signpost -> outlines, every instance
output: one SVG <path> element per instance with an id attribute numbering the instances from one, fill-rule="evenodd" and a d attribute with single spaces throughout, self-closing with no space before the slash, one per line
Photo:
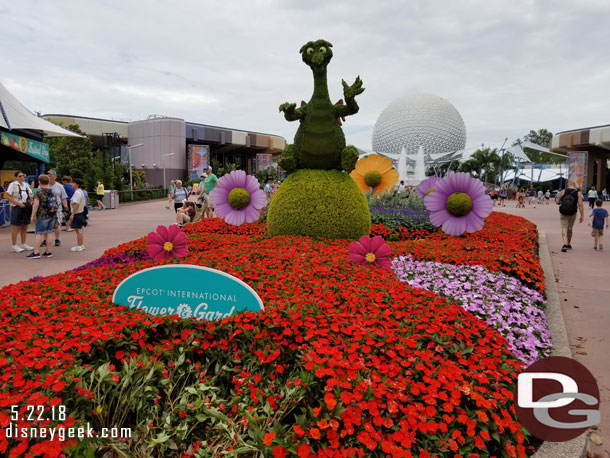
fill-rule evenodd
<path id="1" fill-rule="evenodd" d="M 192 318 L 202 320 L 216 320 L 228 317 L 243 311 L 259 312 L 265 309 L 260 297 L 250 286 L 233 276 L 221 271 L 201 266 L 181 264 L 172 264 L 144 269 L 126 278 L 116 289 L 113 296 L 113 302 L 141 310 L 154 315 L 178 315 L 182 318 Z"/>

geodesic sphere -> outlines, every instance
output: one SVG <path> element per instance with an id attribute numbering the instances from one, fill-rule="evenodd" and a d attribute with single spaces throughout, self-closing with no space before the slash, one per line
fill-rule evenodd
<path id="1" fill-rule="evenodd" d="M 444 153 L 464 149 L 466 144 L 466 131 L 463 119 L 454 106 L 446 100 L 438 96 L 429 94 L 417 94 L 399 98 L 386 107 L 379 117 L 374 128 L 372 142 L 373 151 L 381 153 L 392 153 L 399 154 L 404 144 L 407 154 L 416 154 L 420 145 L 424 148 L 426 154 Z"/>

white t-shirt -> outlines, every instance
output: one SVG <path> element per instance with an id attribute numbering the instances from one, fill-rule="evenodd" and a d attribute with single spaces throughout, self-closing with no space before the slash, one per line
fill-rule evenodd
<path id="1" fill-rule="evenodd" d="M 10 183 L 6 192 L 11 196 L 17 201 L 21 203 L 26 203 L 27 199 L 32 196 L 32 191 L 28 184 L 25 182 L 20 185 L 18 181 L 14 181 Z M 11 202 L 10 204 L 12 207 L 17 206 Z"/>
<path id="2" fill-rule="evenodd" d="M 75 213 L 76 214 L 81 213 L 85 210 L 84 209 L 86 202 L 86 200 L 83 192 L 80 188 L 74 192 L 74 193 L 71 200 L 71 205 L 74 204 L 79 204 L 78 209 Z"/>

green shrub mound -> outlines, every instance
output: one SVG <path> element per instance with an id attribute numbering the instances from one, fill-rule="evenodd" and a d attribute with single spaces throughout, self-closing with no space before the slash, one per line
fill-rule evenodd
<path id="1" fill-rule="evenodd" d="M 303 169 L 291 174 L 281 185 L 271 201 L 267 217 L 268 232 L 271 236 L 284 235 L 353 239 L 370 234 L 371 218 L 365 196 L 350 176 L 336 170 L 319 170 Z"/>

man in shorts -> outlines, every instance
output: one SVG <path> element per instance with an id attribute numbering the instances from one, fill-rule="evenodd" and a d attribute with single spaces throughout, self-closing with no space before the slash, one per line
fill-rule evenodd
<path id="1" fill-rule="evenodd" d="M 560 206 L 560 221 L 562 232 L 563 245 L 560 251 L 565 252 L 572 249 L 571 242 L 573 232 L 573 228 L 576 218 L 577 212 L 581 213 L 579 222 L 583 224 L 584 218 L 584 209 L 582 195 L 577 188 L 575 182 L 570 180 L 567 185 L 567 188 L 561 191 L 556 197 L 556 204 Z M 565 208 L 562 212 L 562 207 L 568 207 L 567 202 L 562 206 L 562 199 L 567 198 L 572 204 L 569 208 Z"/>
<path id="2" fill-rule="evenodd" d="M 216 186 L 218 179 L 216 175 L 212 173 L 212 166 L 208 166 L 204 168 L 205 175 L 201 176 L 204 178 L 204 192 L 202 196 L 202 200 L 204 201 L 204 213 L 207 213 L 207 218 L 212 218 L 214 211 L 214 205 L 210 199 L 209 194 Z"/>
<path id="3" fill-rule="evenodd" d="M 54 230 L 55 217 L 50 211 L 48 204 L 48 200 L 53 193 L 49 186 L 49 177 L 43 174 L 38 177 L 39 185 L 35 193 L 32 210 L 31 223 L 35 225 L 35 232 L 36 236 L 34 250 L 25 258 L 32 259 L 49 258 L 53 256 L 48 247 L 51 246 L 52 234 Z M 44 237 L 47 241 L 45 252 L 41 255 L 39 250 Z"/>
<path id="4" fill-rule="evenodd" d="M 73 180 L 72 185 L 75 190 L 71 200 L 72 212 L 67 224 L 76 232 L 77 238 L 77 245 L 71 248 L 71 251 L 76 252 L 85 251 L 83 228 L 85 224 L 85 220 L 84 209 L 86 205 L 86 200 L 82 188 L 83 182 L 79 177 Z"/>
<path id="5" fill-rule="evenodd" d="M 11 219 L 12 233 L 11 231 L 12 244 L 11 251 L 18 253 L 25 251 L 29 251 L 34 250 L 32 246 L 26 244 L 27 228 L 30 221 L 30 214 L 31 208 L 28 200 L 33 196 L 29 185 L 25 182 L 26 176 L 25 172 L 17 171 L 15 175 L 16 180 L 10 183 L 6 191 L 7 197 L 10 203 L 11 211 Z M 17 236 L 20 235 L 21 245 L 17 245 Z"/>
<path id="6" fill-rule="evenodd" d="M 67 194 L 63 185 L 57 181 L 57 174 L 55 170 L 51 170 L 47 173 L 49 180 L 49 187 L 55 196 L 58 202 L 61 202 L 62 207 L 55 213 L 54 225 L 55 241 L 55 246 L 57 247 L 61 245 L 60 236 L 60 229 L 64 221 L 64 214 L 61 208 L 68 209 Z M 42 246 L 46 246 L 46 241 L 45 239 Z"/>

